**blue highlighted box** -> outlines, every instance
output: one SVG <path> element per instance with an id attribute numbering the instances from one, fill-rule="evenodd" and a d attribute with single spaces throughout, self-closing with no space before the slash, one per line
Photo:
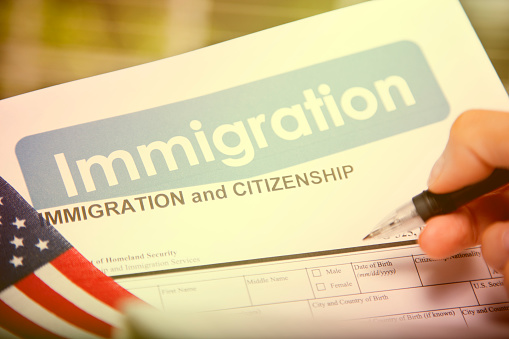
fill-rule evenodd
<path id="1" fill-rule="evenodd" d="M 208 95 L 124 115 L 25 137 L 17 144 L 16 153 L 35 208 L 40 209 L 90 201 L 248 178 L 313 160 L 443 120 L 449 113 L 449 105 L 419 47 L 410 41 L 402 41 L 239 86 Z"/>

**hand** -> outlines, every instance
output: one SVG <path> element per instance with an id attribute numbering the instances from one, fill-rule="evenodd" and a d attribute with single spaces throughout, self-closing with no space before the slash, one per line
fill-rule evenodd
<path id="1" fill-rule="evenodd" d="M 495 168 L 509 168 L 509 113 L 492 111 L 483 111 L 477 110 L 463 113 L 452 126 L 449 140 L 443 153 L 435 165 L 431 173 L 428 184 L 430 190 L 435 193 L 448 193 L 478 182 L 488 177 Z M 509 185 L 493 193 L 482 197 L 450 214 L 431 218 L 419 238 L 420 247 L 432 258 L 444 258 L 455 254 L 463 249 L 477 244 L 481 244 L 483 255 L 487 263 L 506 277 L 506 289 L 509 294 Z"/>

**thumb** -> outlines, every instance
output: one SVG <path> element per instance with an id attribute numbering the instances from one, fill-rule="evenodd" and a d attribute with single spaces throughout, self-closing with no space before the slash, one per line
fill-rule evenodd
<path id="1" fill-rule="evenodd" d="M 456 120 L 451 129 L 449 140 L 443 153 L 433 168 L 428 183 L 429 189 L 435 193 L 447 193 L 478 182 L 488 177 L 495 168 L 509 168 L 509 113 L 504 112 L 475 110 L 465 112 Z"/>

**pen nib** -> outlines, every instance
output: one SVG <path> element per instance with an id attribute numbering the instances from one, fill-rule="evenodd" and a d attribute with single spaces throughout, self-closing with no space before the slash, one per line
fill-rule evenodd
<path id="1" fill-rule="evenodd" d="M 363 241 L 366 240 L 377 238 L 378 236 L 383 235 L 385 228 L 384 226 L 373 231 L 363 238 L 362 239 Z"/>
<path id="2" fill-rule="evenodd" d="M 385 218 L 366 236 L 362 239 L 365 240 L 388 237 L 392 235 L 400 234 L 406 232 L 424 225 L 423 221 L 417 213 L 412 202 L 411 202 L 404 205 L 390 214 Z"/>

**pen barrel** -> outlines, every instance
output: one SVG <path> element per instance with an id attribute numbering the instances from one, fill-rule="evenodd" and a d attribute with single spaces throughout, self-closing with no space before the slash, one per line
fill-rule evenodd
<path id="1" fill-rule="evenodd" d="M 416 196 L 412 200 L 420 217 L 425 221 L 434 216 L 450 213 L 462 206 L 472 201 L 509 183 L 509 170 L 505 169 L 495 169 L 489 177 L 480 182 L 451 193 L 441 194 L 436 194 L 427 190 Z"/>

